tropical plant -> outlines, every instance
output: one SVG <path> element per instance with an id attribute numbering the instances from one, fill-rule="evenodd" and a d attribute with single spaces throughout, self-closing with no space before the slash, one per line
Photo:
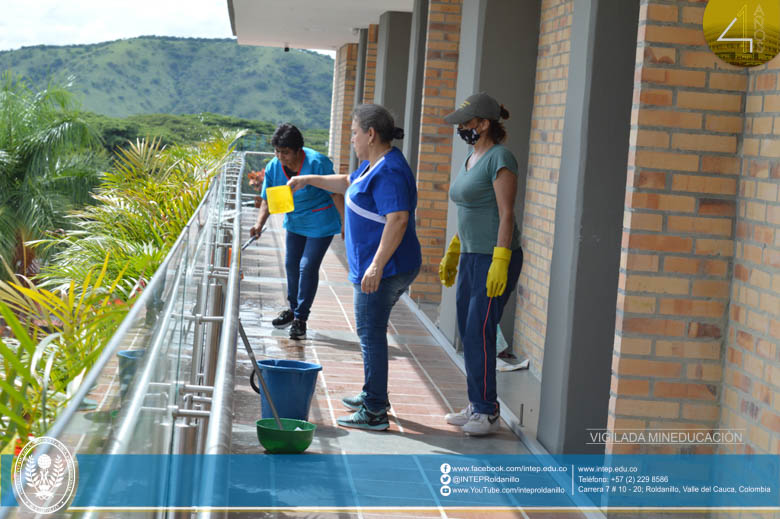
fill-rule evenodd
<path id="1" fill-rule="evenodd" d="M 53 292 L 40 287 L 21 277 L 12 282 L 0 282 L 0 314 L 12 330 L 15 340 L 0 342 L 0 421 L 0 450 L 15 437 L 26 438 L 29 434 L 38 435 L 45 432 L 60 408 L 66 404 L 78 387 L 83 376 L 92 366 L 128 311 L 129 305 L 116 295 L 123 278 L 121 273 L 109 283 L 106 275 L 110 257 L 106 256 L 101 267 L 89 271 L 80 284 L 71 283 L 66 292 Z"/>
<path id="2" fill-rule="evenodd" d="M 59 251 L 36 281 L 47 287 L 64 289 L 73 280 L 80 280 L 90 270 L 101 264 L 106 254 L 112 258 L 108 268 L 109 276 L 116 276 L 122 270 L 129 281 L 120 286 L 120 293 L 128 297 L 136 280 L 147 280 L 160 264 L 203 198 L 213 175 L 229 156 L 232 142 L 243 133 L 219 133 L 196 146 L 175 146 L 168 148 L 161 145 L 159 140 L 142 140 L 118 150 L 113 167 L 104 174 L 94 197 L 98 203 L 71 214 L 71 229 L 61 237 L 42 240 L 46 247 L 56 247 Z"/>
<path id="3" fill-rule="evenodd" d="M 63 87 L 51 84 L 40 92 L 32 92 L 22 80 L 6 72 L 0 80 L 0 257 L 10 265 L 16 273 L 30 274 L 35 254 L 24 242 L 43 237 L 46 232 L 66 226 L 65 216 L 68 211 L 87 202 L 91 188 L 97 183 L 100 158 L 99 139 L 82 120 L 74 107 L 71 94 Z M 0 268 L 0 280 L 6 271 Z"/>
<path id="4" fill-rule="evenodd" d="M 0 315 L 12 329 L 15 340 L 0 344 L 0 449 L 14 438 L 43 432 L 72 395 L 115 331 L 133 300 L 156 270 L 203 198 L 212 177 L 228 159 L 232 144 L 239 134 L 220 133 L 195 147 L 162 147 L 158 141 L 140 141 L 120 152 L 113 168 L 104 174 L 95 196 L 96 204 L 71 213 L 72 227 L 60 237 L 41 240 L 29 245 L 59 249 L 50 262 L 35 279 L 35 283 L 17 274 L 14 281 L 0 282 Z"/>

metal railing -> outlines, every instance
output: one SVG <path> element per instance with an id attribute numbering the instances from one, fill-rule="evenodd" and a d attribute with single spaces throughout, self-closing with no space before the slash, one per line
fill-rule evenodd
<path id="1" fill-rule="evenodd" d="M 62 441 L 73 454 L 224 454 L 230 452 L 240 286 L 240 242 L 244 153 L 235 153 L 212 182 L 205 196 L 165 259 L 106 346 L 74 396 L 45 435 Z M 165 472 L 158 475 L 160 496 L 165 496 L 173 476 Z M 0 517 L 26 516 L 27 510 L 21 509 L 0 509 Z M 159 510 L 151 512 L 131 512 L 133 516 L 166 517 L 168 512 Z M 110 492 L 111 482 L 102 478 L 93 492 Z M 100 516 L 100 510 L 87 510 L 85 516 Z M 210 480 L 198 492 L 209 491 Z M 112 467 L 106 466 L 106 474 L 111 474 Z"/>

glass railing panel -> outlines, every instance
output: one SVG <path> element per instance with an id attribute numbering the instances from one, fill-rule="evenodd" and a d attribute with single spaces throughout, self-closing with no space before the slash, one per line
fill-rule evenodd
<path id="1" fill-rule="evenodd" d="M 217 364 L 231 361 L 219 349 L 230 333 L 222 333 L 223 324 L 218 316 L 234 305 L 223 301 L 225 294 L 238 294 L 238 264 L 230 254 L 240 239 L 240 180 L 243 175 L 243 156 L 235 154 L 214 180 L 203 200 L 165 259 L 139 297 L 68 405 L 45 435 L 57 438 L 75 455 L 98 454 L 167 454 L 183 452 L 196 453 L 206 445 L 207 434 L 222 436 L 206 428 L 208 422 L 202 418 L 211 412 L 211 389 L 205 386 L 220 381 L 219 420 L 211 420 L 229 431 L 232 394 L 225 399 L 225 388 L 232 387 L 232 376 L 214 375 Z M 169 477 L 164 471 L 153 476 L 160 479 L 159 492 L 166 492 Z M 23 515 L 24 510 L 0 509 L 0 517 Z M 96 482 L 110 492 L 110 480 Z M 229 332 L 235 326 L 228 321 Z"/>

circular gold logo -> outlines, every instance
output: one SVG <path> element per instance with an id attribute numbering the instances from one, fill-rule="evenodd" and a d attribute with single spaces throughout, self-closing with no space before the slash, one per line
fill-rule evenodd
<path id="1" fill-rule="evenodd" d="M 703 30 L 710 49 L 721 59 L 733 65 L 748 67 L 761 65 L 773 59 L 780 51 L 780 2 L 776 0 L 708 0 L 703 19 Z"/>

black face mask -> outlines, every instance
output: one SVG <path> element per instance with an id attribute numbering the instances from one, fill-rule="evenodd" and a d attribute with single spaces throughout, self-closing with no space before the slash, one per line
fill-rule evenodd
<path id="1" fill-rule="evenodd" d="M 481 136 L 476 130 L 475 128 L 467 129 L 463 128 L 457 130 L 458 135 L 469 145 L 474 145 L 478 141 Z"/>

